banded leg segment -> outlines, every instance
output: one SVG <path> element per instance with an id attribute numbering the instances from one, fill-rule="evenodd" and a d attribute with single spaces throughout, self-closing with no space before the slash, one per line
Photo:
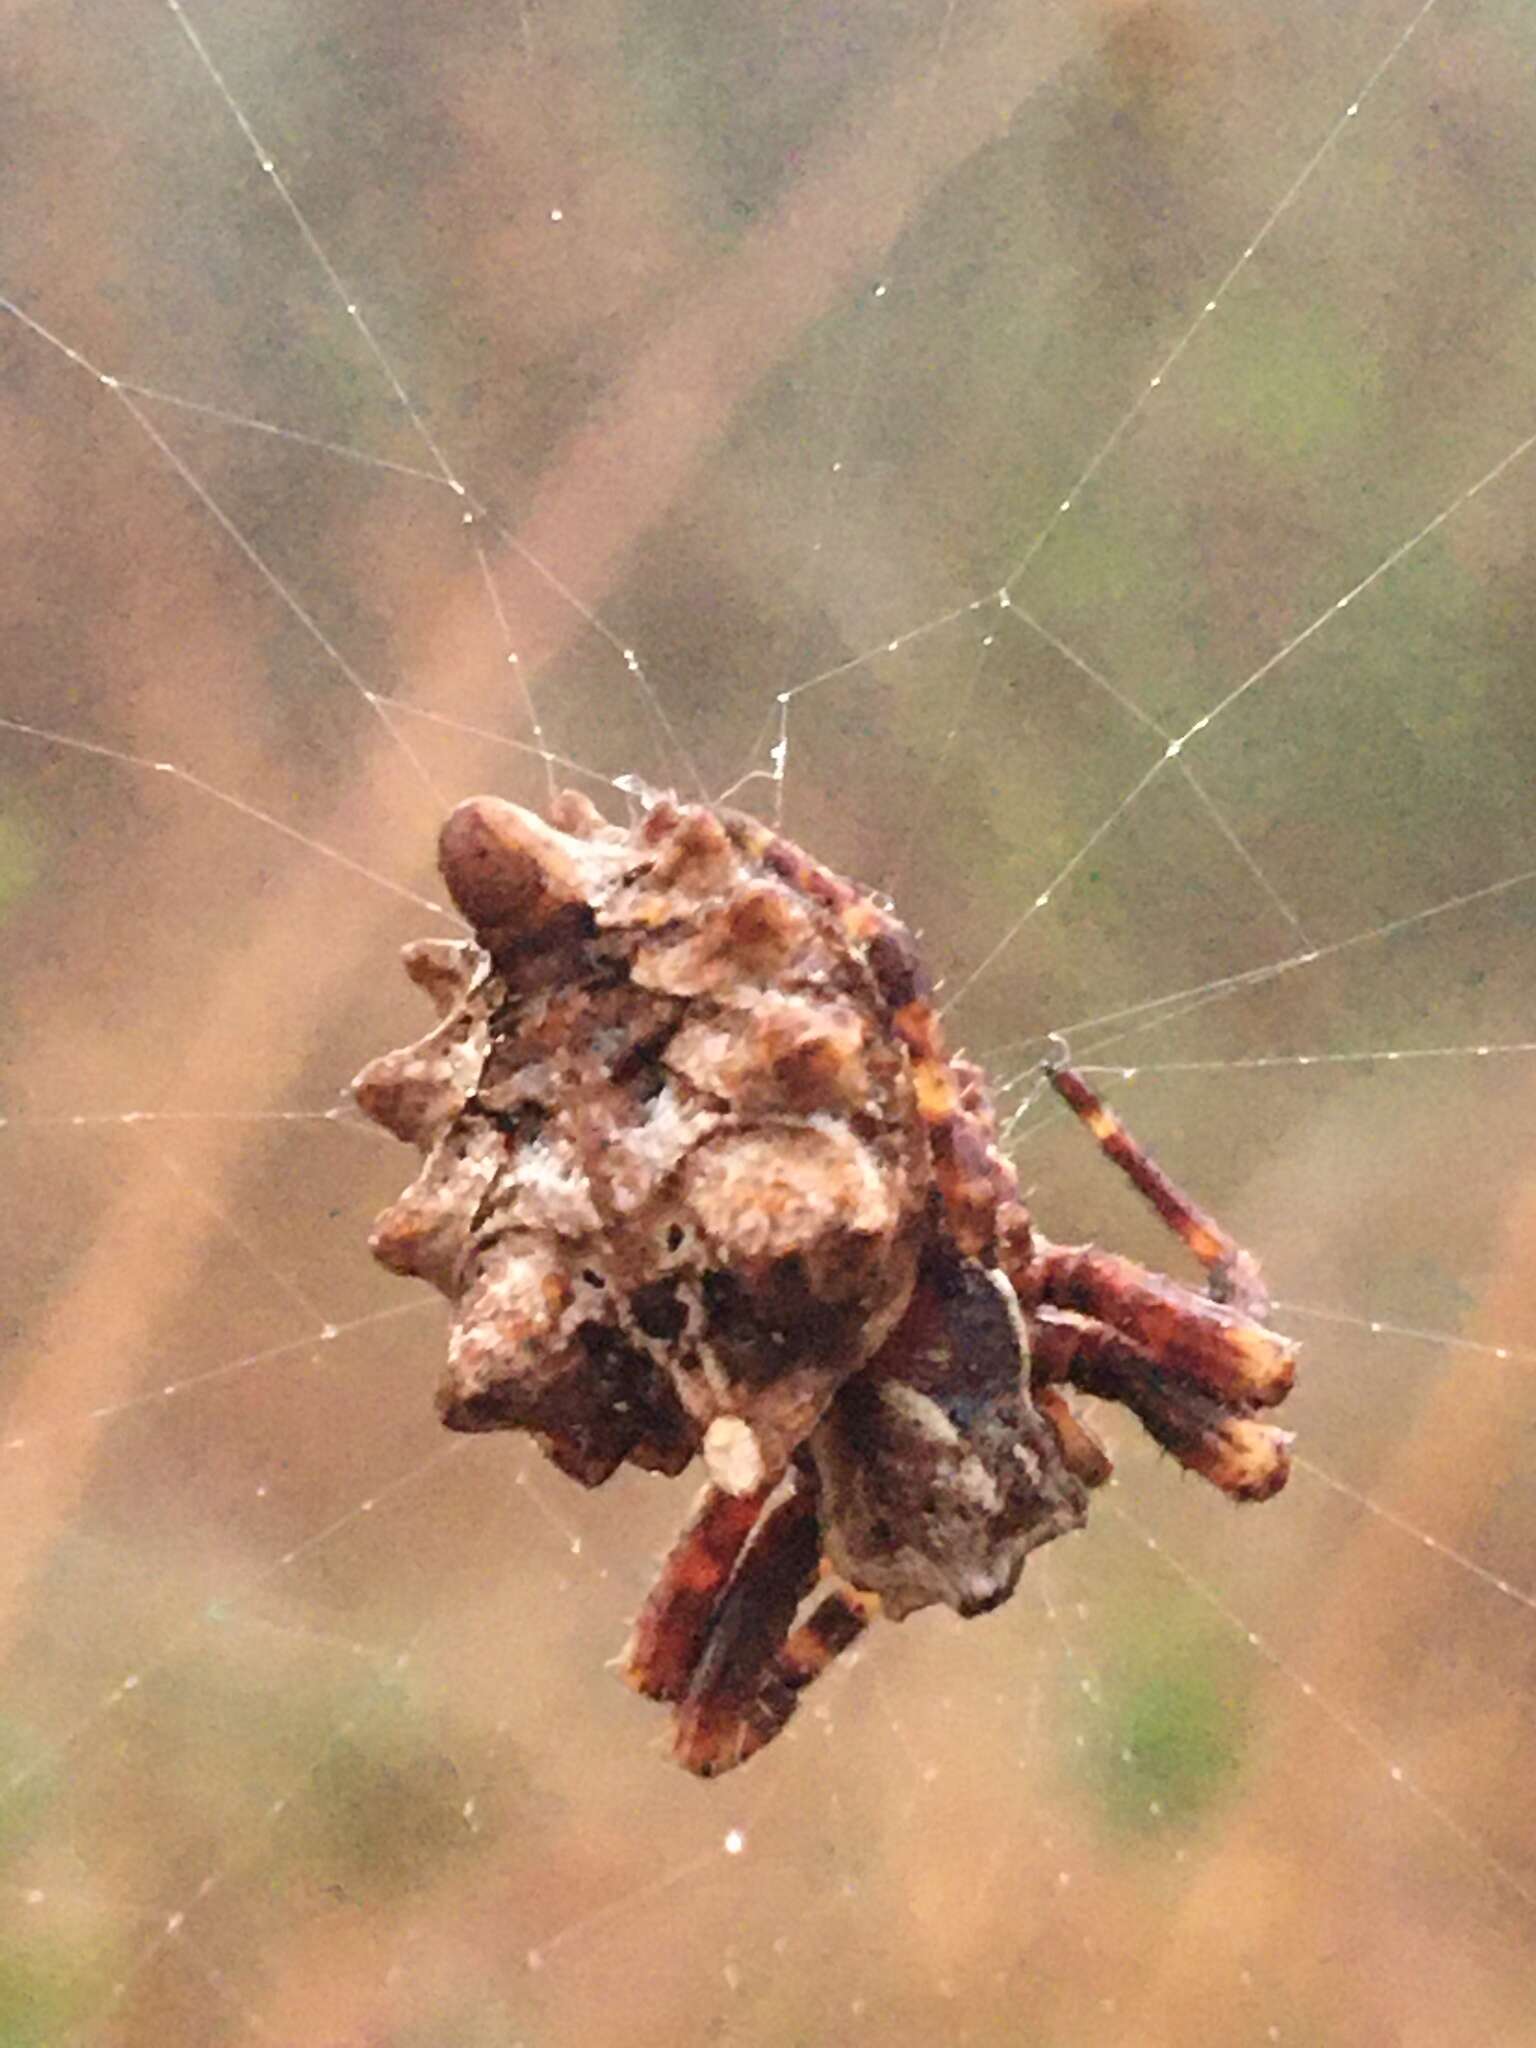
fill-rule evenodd
<path id="1" fill-rule="evenodd" d="M 1029 1307 L 1045 1306 L 1071 1311 L 1119 1331 L 1162 1369 L 1184 1376 L 1228 1404 L 1268 1406 L 1283 1400 L 1293 1381 L 1296 1345 L 1238 1310 L 1144 1269 L 1132 1261 L 1092 1246 L 1057 1246 L 1037 1238 L 1033 1262 L 1020 1278 Z"/>
<path id="2" fill-rule="evenodd" d="M 698 1662 L 674 1718 L 674 1756 L 697 1775 L 714 1776 L 745 1761 L 780 1731 L 794 1709 L 794 1696 L 777 1674 L 776 1663 L 789 1638 L 800 1603 L 816 1581 L 822 1559 L 814 1483 L 796 1476 L 793 1492 L 765 1515 L 711 1619 Z"/>
<path id="3" fill-rule="evenodd" d="M 1285 1485 L 1290 1470 L 1289 1433 L 1247 1414 L 1236 1412 L 1198 1387 L 1158 1367 L 1157 1361 L 1115 1330 L 1080 1316 L 1042 1309 L 1031 1331 L 1035 1373 L 1051 1381 L 1066 1381 L 1090 1395 L 1122 1405 L 1135 1415 L 1151 1437 L 1177 1460 L 1234 1499 L 1247 1502 L 1269 1499 Z M 1035 1396 L 1042 1406 L 1054 1389 L 1042 1385 Z"/>
<path id="4" fill-rule="evenodd" d="M 799 1694 L 859 1636 L 879 1609 L 876 1597 L 841 1585 L 826 1593 L 797 1627 L 800 1606 L 828 1568 L 822 1560 L 815 1480 L 808 1473 L 795 1472 L 787 1492 L 769 1486 L 745 1497 L 707 1488 L 639 1614 L 619 1667 L 628 1684 L 649 1697 L 675 1702 L 673 1749 L 678 1761 L 700 1776 L 714 1776 L 747 1760 L 782 1730 L 795 1711 Z"/>
<path id="5" fill-rule="evenodd" d="M 1054 1089 L 1207 1273 L 1208 1293 L 1204 1295 L 1093 1246 L 1063 1247 L 1036 1240 L 1029 1276 L 1033 1369 L 1042 1400 L 1049 1396 L 1049 1382 L 1065 1382 L 1130 1409 L 1157 1443 L 1183 1464 L 1238 1501 L 1265 1500 L 1283 1487 L 1289 1474 L 1288 1434 L 1249 1412 L 1282 1401 L 1293 1383 L 1296 1345 L 1263 1325 L 1269 1302 L 1257 1261 L 1168 1177 L 1076 1070 L 1063 1064 L 1050 1074 Z"/>
<path id="6" fill-rule="evenodd" d="M 793 1695 L 797 1695 L 858 1640 L 880 1611 L 879 1597 L 842 1584 L 823 1596 L 803 1623 L 791 1633 L 774 1661 L 773 1674 Z"/>
<path id="7" fill-rule="evenodd" d="M 1268 1311 L 1268 1297 L 1256 1259 L 1173 1182 L 1074 1068 L 1065 1064 L 1051 1069 L 1051 1085 L 1089 1130 L 1098 1143 L 1207 1272 L 1211 1297 L 1262 1323 Z"/>
<path id="8" fill-rule="evenodd" d="M 665 1561 L 659 1578 L 643 1604 L 618 1665 L 622 1676 L 636 1691 L 657 1700 L 680 1700 L 686 1693 L 714 1617 L 742 1551 L 765 1510 L 772 1487 L 739 1496 L 709 1486 Z"/>
<path id="9" fill-rule="evenodd" d="M 703 1676 L 678 1715 L 677 1755 L 690 1769 L 713 1776 L 746 1760 L 780 1733 L 797 1709 L 800 1694 L 860 1638 L 880 1611 L 879 1597 L 840 1583 L 820 1598 L 802 1623 L 790 1630 L 768 1656 L 760 1655 L 768 1646 L 766 1632 L 744 1632 L 735 1655 L 721 1661 L 732 1666 L 729 1686 Z M 741 1651 L 749 1634 L 754 1633 L 759 1662 Z"/>
<path id="10" fill-rule="evenodd" d="M 1097 1489 L 1113 1477 L 1114 1465 L 1107 1448 L 1083 1419 L 1077 1415 L 1057 1387 L 1042 1382 L 1051 1378 L 1065 1378 L 1066 1371 L 1056 1372 L 1037 1339 L 1043 1327 L 1044 1318 L 1037 1319 L 1031 1343 L 1033 1373 L 1031 1393 L 1035 1406 L 1054 1428 L 1067 1469 L 1088 1489 Z"/>

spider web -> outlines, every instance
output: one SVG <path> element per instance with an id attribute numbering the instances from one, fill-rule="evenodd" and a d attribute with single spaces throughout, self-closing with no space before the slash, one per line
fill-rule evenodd
<path id="1" fill-rule="evenodd" d="M 85 1 L 13 12 L 14 191 L 1 332 L 10 613 L 0 707 L 6 1320 L 0 1737 L 1 2034 L 7 2041 L 524 2043 L 814 2040 L 1476 2042 L 1533 2039 L 1532 1700 L 1536 958 L 1530 543 L 1536 516 L 1536 57 L 1529 9 L 1495 4 L 993 6 L 986 0 L 729 10 L 644 0 L 417 10 Z M 789 1733 L 742 1776 L 702 1786 L 657 1761 L 661 1718 L 604 1673 L 690 1494 L 630 1473 L 585 1496 L 512 1440 L 446 1439 L 431 1414 L 443 1313 L 369 1264 L 362 1238 L 410 1163 L 338 1102 L 345 1076 L 426 1025 L 393 952 L 451 924 L 430 859 L 444 806 L 481 787 L 534 803 L 572 781 L 616 811 L 643 786 L 732 794 L 899 903 L 944 981 L 953 1031 L 999 1078 L 1010 1136 L 1044 1224 L 1180 1270 L 1176 1251 L 1039 1086 L 1047 1033 L 1060 1032 L 1170 1169 L 1259 1254 L 1304 1355 L 1296 1477 L 1278 1503 L 1237 1515 L 1107 1416 L 1121 1471 L 1084 1535 L 1039 1557 L 998 1617 L 882 1629 L 810 1694 Z"/>

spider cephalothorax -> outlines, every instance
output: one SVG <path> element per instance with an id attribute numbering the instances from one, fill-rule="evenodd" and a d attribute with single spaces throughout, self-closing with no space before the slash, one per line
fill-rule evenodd
<path id="1" fill-rule="evenodd" d="M 997 1139 L 982 1073 L 947 1054 L 909 934 L 873 899 L 749 817 L 659 800 L 623 829 L 569 793 L 543 819 L 494 798 L 463 803 L 442 830 L 440 865 L 475 940 L 408 947 L 406 970 L 435 999 L 441 1022 L 425 1040 L 372 1062 L 353 1084 L 364 1111 L 424 1153 L 418 1179 L 376 1223 L 372 1248 L 384 1264 L 437 1285 L 455 1311 L 439 1410 L 450 1428 L 526 1430 L 570 1476 L 598 1485 L 625 1461 L 673 1474 L 701 1454 L 710 1484 L 637 1621 L 624 1669 L 637 1690 L 675 1702 L 679 1759 L 701 1773 L 742 1761 L 785 1724 L 799 1690 L 880 1610 L 895 1619 L 938 1601 L 973 1615 L 1007 1598 L 1031 1549 L 1080 1523 L 1110 1461 L 1061 1391 L 1066 1382 L 1127 1405 L 1172 1454 L 1239 1499 L 1266 1498 L 1286 1478 L 1285 1436 L 1253 1416 L 1288 1390 L 1293 1347 L 1264 1327 L 1255 1263 L 1180 1195 L 1069 1068 L 1053 1076 L 1058 1089 L 1209 1271 L 1206 1297 L 1092 1247 L 1053 1247 L 1035 1233 Z M 824 1573 L 838 1576 L 797 1628 L 799 1606 Z"/>

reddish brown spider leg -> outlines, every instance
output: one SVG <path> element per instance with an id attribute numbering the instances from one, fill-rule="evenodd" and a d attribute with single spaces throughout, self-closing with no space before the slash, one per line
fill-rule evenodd
<path id="1" fill-rule="evenodd" d="M 1106 1447 L 1053 1386 L 1036 1383 L 1031 1390 L 1036 1408 L 1053 1424 L 1067 1469 L 1085 1486 L 1093 1490 L 1107 1482 L 1114 1472 L 1113 1462 Z M 1042 1332 L 1042 1319 L 1038 1318 L 1031 1341 L 1032 1363 L 1038 1380 L 1069 1377 L 1065 1371 L 1056 1370 L 1056 1358 L 1048 1351 L 1042 1356 L 1042 1346 L 1037 1340 Z"/>
<path id="2" fill-rule="evenodd" d="M 1206 1269 L 1211 1296 L 1262 1323 L 1268 1312 L 1268 1298 L 1257 1262 L 1209 1214 L 1197 1206 L 1169 1178 L 1074 1068 L 1064 1065 L 1050 1071 L 1051 1085 L 1090 1131 L 1095 1140 Z"/>
<path id="3" fill-rule="evenodd" d="M 778 1675 L 774 1666 L 788 1639 L 801 1601 L 814 1584 L 820 1567 L 820 1533 L 813 1486 L 803 1483 L 765 1516 L 715 1612 L 696 1668 L 674 1719 L 674 1755 L 690 1772 L 713 1777 L 745 1761 L 781 1730 L 794 1708 L 794 1692 Z"/>
<path id="4" fill-rule="evenodd" d="M 657 1581 L 641 1607 L 618 1667 L 632 1688 L 653 1699 L 678 1700 L 685 1694 L 714 1614 L 742 1551 L 765 1508 L 772 1487 L 737 1496 L 710 1486 L 701 1497 L 694 1514 L 669 1552 Z"/>
<path id="5" fill-rule="evenodd" d="M 798 1693 L 818 1677 L 860 1637 L 881 1609 L 878 1596 L 841 1584 L 823 1596 L 802 1625 L 793 1630 L 773 1661 L 772 1675 L 789 1692 L 791 1710 Z"/>
<path id="6" fill-rule="evenodd" d="M 799 1695 L 859 1639 L 881 1610 L 878 1596 L 840 1583 L 818 1601 L 803 1623 L 793 1629 L 758 1677 L 757 1691 L 736 1724 L 737 1731 L 728 1761 L 712 1763 L 710 1769 L 716 1773 L 753 1755 L 784 1728 L 798 1705 Z"/>
<path id="7" fill-rule="evenodd" d="M 1042 1308 L 1031 1331 L 1034 1371 L 1051 1379 L 1067 1380 L 1091 1395 L 1123 1405 L 1136 1415 L 1149 1435 L 1180 1462 L 1235 1499 L 1246 1502 L 1267 1499 L 1283 1487 L 1289 1475 L 1289 1433 L 1247 1416 L 1234 1414 L 1214 1398 L 1182 1380 L 1159 1370 L 1154 1359 L 1102 1324 Z M 1051 1388 L 1039 1388 L 1035 1397 L 1042 1405 Z"/>
<path id="8" fill-rule="evenodd" d="M 1269 1406 L 1281 1401 L 1289 1390 L 1294 1376 L 1295 1344 L 1232 1308 L 1093 1246 L 1057 1246 L 1037 1238 L 1032 1262 L 1022 1274 L 1010 1276 L 1029 1310 L 1041 1305 L 1072 1311 L 1123 1334 L 1159 1368 L 1181 1374 L 1229 1404 Z"/>

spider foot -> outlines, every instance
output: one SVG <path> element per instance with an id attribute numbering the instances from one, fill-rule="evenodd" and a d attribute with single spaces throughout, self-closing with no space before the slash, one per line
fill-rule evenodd
<path id="1" fill-rule="evenodd" d="M 1238 1502 L 1260 1502 L 1281 1491 L 1289 1475 L 1291 1435 L 1240 1407 L 1231 1405 L 1162 1367 L 1157 1357 L 1106 1326 L 1070 1312 L 1041 1309 L 1034 1328 L 1034 1370 L 1046 1380 L 1066 1380 L 1087 1394 L 1128 1407 L 1156 1442 L 1181 1463 Z M 1037 1392 L 1037 1402 L 1057 1419 L 1047 1400 L 1054 1390 L 1048 1385 Z M 1060 1394 L 1054 1398 L 1072 1414 Z"/>
<path id="2" fill-rule="evenodd" d="M 1032 1303 L 1068 1310 L 1110 1326 L 1162 1365 L 1229 1405 L 1268 1407 L 1282 1401 L 1293 1383 L 1297 1345 L 1229 1304 L 1221 1303 L 1094 1246 L 1058 1247 L 1037 1239 L 1035 1266 L 1022 1277 Z"/>

